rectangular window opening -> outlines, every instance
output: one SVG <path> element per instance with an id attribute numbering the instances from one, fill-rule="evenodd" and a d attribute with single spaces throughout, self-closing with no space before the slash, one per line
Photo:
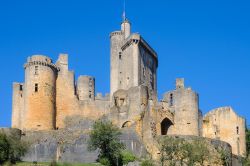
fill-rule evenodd
<path id="1" fill-rule="evenodd" d="M 35 92 L 38 92 L 38 84 L 36 82 L 35 87 Z"/>
<path id="2" fill-rule="evenodd" d="M 19 90 L 22 91 L 23 89 L 23 85 L 20 85 Z"/>
<path id="3" fill-rule="evenodd" d="M 119 57 L 120 61 L 122 58 L 122 54 L 123 53 L 119 52 Z"/>
<path id="4" fill-rule="evenodd" d="M 38 66 L 35 66 L 35 75 L 38 75 Z"/>

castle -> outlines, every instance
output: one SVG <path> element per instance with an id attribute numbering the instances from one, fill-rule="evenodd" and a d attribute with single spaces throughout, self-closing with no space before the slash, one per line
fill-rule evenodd
<path id="1" fill-rule="evenodd" d="M 25 72 L 25 83 L 13 83 L 13 97 L 12 128 L 20 129 L 24 133 L 31 131 L 44 131 L 59 130 L 65 128 L 65 119 L 68 117 L 81 117 L 96 120 L 104 116 L 121 128 L 128 128 L 133 127 L 134 131 L 138 134 L 146 145 L 146 149 L 154 155 L 156 155 L 156 150 L 152 143 L 155 137 L 161 135 L 183 135 L 203 137 L 224 141 L 230 144 L 232 148 L 232 153 L 239 156 L 244 156 L 246 151 L 245 142 L 245 119 L 237 115 L 231 107 L 225 107 L 214 109 L 203 116 L 199 106 L 199 96 L 195 91 L 190 88 L 186 88 L 184 84 L 184 79 L 180 78 L 176 79 L 175 89 L 165 93 L 162 100 L 158 100 L 157 93 L 157 79 L 158 55 L 148 43 L 144 40 L 140 34 L 135 33 L 131 33 L 131 23 L 125 18 L 121 25 L 121 30 L 110 33 L 111 46 L 110 47 L 110 94 L 103 96 L 95 93 L 95 78 L 91 76 L 79 76 L 77 82 L 74 78 L 74 72 L 69 70 L 68 65 L 68 54 L 61 54 L 55 64 L 49 57 L 41 55 L 35 55 L 28 58 L 24 66 Z"/>

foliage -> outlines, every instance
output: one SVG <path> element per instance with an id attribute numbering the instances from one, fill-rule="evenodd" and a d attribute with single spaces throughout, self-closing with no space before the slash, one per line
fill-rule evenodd
<path id="1" fill-rule="evenodd" d="M 154 165 L 153 161 L 149 160 L 144 160 L 143 162 L 142 160 L 141 166 L 154 166 Z"/>
<path id="2" fill-rule="evenodd" d="M 104 159 L 102 158 L 108 159 L 111 165 L 118 165 L 116 164 L 120 161 L 120 157 L 121 151 L 126 147 L 119 141 L 119 137 L 121 134 L 120 130 L 110 122 L 108 121 L 103 121 L 99 120 L 98 122 L 97 120 L 93 126 L 93 129 L 90 134 L 90 138 L 88 144 L 88 149 L 91 151 L 99 150 L 100 152 L 99 156 L 99 160 Z"/>
<path id="3" fill-rule="evenodd" d="M 7 161 L 9 156 L 9 151 L 10 147 L 9 143 L 7 139 L 7 136 L 3 134 L 0 133 L 0 165 Z"/>
<path id="4" fill-rule="evenodd" d="M 247 127 L 246 129 L 246 143 L 247 151 L 247 155 L 249 155 L 250 153 L 250 131 Z"/>
<path id="5" fill-rule="evenodd" d="M 125 165 L 126 165 L 130 162 L 134 162 L 136 159 L 135 155 L 129 151 L 124 150 L 124 151 L 121 152 L 121 156 L 122 164 Z"/>
<path id="6" fill-rule="evenodd" d="M 218 151 L 221 157 L 222 164 L 225 166 L 229 166 L 231 162 L 231 153 L 222 148 L 218 149 Z"/>
<path id="7" fill-rule="evenodd" d="M 2 164 L 8 161 L 11 163 L 15 163 L 18 161 L 20 161 L 20 158 L 24 155 L 27 150 L 27 144 L 23 142 L 19 139 L 14 136 L 7 136 L 4 134 L 0 133 L 0 164 Z"/>
<path id="8" fill-rule="evenodd" d="M 250 164 L 250 155 L 247 156 L 249 157 L 246 157 L 243 161 L 243 166 L 249 166 Z"/>
<path id="9" fill-rule="evenodd" d="M 180 138 L 166 137 L 161 144 L 162 144 L 161 153 L 161 161 L 162 165 L 165 165 L 165 161 L 168 165 L 172 166 L 177 165 L 185 165 L 192 166 L 198 164 L 200 165 L 204 165 L 204 161 L 208 160 L 210 156 L 209 149 L 208 151 L 207 143 L 201 139 L 197 139 L 191 143 L 192 142 L 185 141 L 184 139 Z"/>
<path id="10" fill-rule="evenodd" d="M 111 164 L 109 160 L 109 159 L 102 157 L 104 158 L 99 159 L 99 161 L 102 165 L 107 166 L 111 166 Z"/>

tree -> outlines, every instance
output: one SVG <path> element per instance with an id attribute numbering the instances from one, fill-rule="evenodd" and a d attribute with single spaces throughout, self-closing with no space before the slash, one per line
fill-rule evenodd
<path id="1" fill-rule="evenodd" d="M 204 140 L 200 139 L 197 139 L 191 142 L 185 140 L 181 138 L 165 137 L 163 141 L 161 143 L 162 148 L 161 149 L 161 160 L 162 166 L 165 165 L 165 161 L 168 165 L 172 166 L 179 165 L 185 165 L 192 166 L 196 164 L 203 165 L 204 165 L 204 161 L 210 160 L 209 159 L 210 153 L 208 149 L 207 144 Z"/>
<path id="2" fill-rule="evenodd" d="M 8 140 L 7 141 L 7 136 L 1 133 L 0 134 L 0 165 L 7 161 L 8 159 L 10 146 Z"/>
<path id="3" fill-rule="evenodd" d="M 12 163 L 17 163 L 15 162 L 20 161 L 20 158 L 26 153 L 28 146 L 27 144 L 23 142 L 19 139 L 13 135 L 8 136 L 4 135 L 6 134 L 0 133 L 0 164 L 2 164 L 8 161 Z"/>
<path id="4" fill-rule="evenodd" d="M 121 162 L 120 157 L 121 151 L 125 148 L 124 144 L 119 142 L 119 137 L 121 133 L 118 127 L 114 126 L 111 122 L 107 121 L 97 120 L 93 126 L 93 129 L 90 134 L 90 138 L 88 142 L 88 148 L 90 151 L 94 151 L 98 149 L 100 152 L 99 157 L 99 161 L 102 160 L 106 162 L 107 164 L 105 165 L 120 165 L 117 163 Z"/>

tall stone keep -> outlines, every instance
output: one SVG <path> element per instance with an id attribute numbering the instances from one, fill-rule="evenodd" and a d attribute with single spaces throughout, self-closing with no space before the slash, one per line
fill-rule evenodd
<path id="1" fill-rule="evenodd" d="M 119 31 L 112 32 L 110 36 L 111 42 L 111 59 L 110 57 L 111 62 L 110 85 L 110 95 L 112 99 L 114 92 L 120 89 L 128 90 L 129 88 L 134 87 L 141 85 L 146 85 L 149 89 L 149 93 L 150 98 L 156 98 L 157 94 L 157 73 L 158 61 L 157 54 L 143 38 L 139 34 L 135 33 L 131 33 L 131 24 L 126 18 L 121 25 L 121 30 Z"/>
<path id="2" fill-rule="evenodd" d="M 23 130 L 46 130 L 55 129 L 56 103 L 56 80 L 58 69 L 52 62 L 52 60 L 48 57 L 40 55 L 35 55 L 28 58 L 27 62 L 24 66 L 25 70 L 24 99 L 24 120 L 23 118 L 24 123 Z"/>

